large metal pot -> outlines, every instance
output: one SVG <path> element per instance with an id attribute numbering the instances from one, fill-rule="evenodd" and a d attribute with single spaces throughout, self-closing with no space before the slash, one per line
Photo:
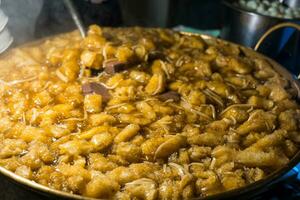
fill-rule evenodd
<path id="1" fill-rule="evenodd" d="M 300 162 L 300 149 L 298 151 L 288 164 L 279 170 L 274 172 L 264 179 L 261 180 L 241 188 L 210 196 L 206 197 L 199 197 L 198 199 L 204 200 L 237 199 L 249 199 L 265 190 L 275 182 L 281 177 L 291 170 L 296 164 Z M 36 199 L 48 199 L 49 197 L 52 199 L 74 199 L 91 200 L 92 198 L 85 197 L 56 190 L 39 184 L 19 176 L 8 170 L 3 167 L 0 167 L 0 175 L 17 184 L 16 188 L 17 187 L 16 191 L 20 192 L 24 190 L 28 195 L 28 190 L 36 192 Z M 275 70 L 290 82 L 290 87 L 293 87 L 297 92 L 297 99 L 300 103 L 300 82 L 296 79 L 283 67 L 271 59 L 261 54 L 256 52 L 252 49 L 238 45 L 241 50 L 250 58 L 263 58 L 268 60 Z M 188 33 L 182 33 L 188 35 L 193 35 L 202 38 L 209 43 L 230 43 L 230 42 L 205 35 L 194 34 Z M 34 45 L 38 45 L 40 43 L 35 41 Z M 38 196 L 43 195 L 44 197 Z"/>
<path id="2" fill-rule="evenodd" d="M 260 52 L 274 59 L 294 73 L 299 75 L 300 71 L 299 69 L 300 63 L 300 32 L 296 32 L 290 27 L 300 30 L 300 18 L 294 19 L 286 19 L 263 15 L 250 11 L 245 10 L 235 5 L 236 0 L 223 0 L 224 9 L 223 16 L 223 27 L 220 36 L 223 39 L 227 40 L 249 47 L 254 48 Z M 288 46 L 287 49 L 283 47 Z M 283 24 L 282 26 L 278 24 Z"/>
<path id="3" fill-rule="evenodd" d="M 300 18 L 296 19 L 286 19 L 269 16 L 264 15 L 250 11 L 245 10 L 239 7 L 234 4 L 235 0 L 223 0 L 224 9 L 223 22 L 223 27 L 220 34 L 221 38 L 249 47 L 254 47 L 258 41 L 262 36 L 265 32 L 275 25 L 285 22 L 300 23 Z M 270 36 L 270 40 L 272 40 L 273 44 L 272 48 L 274 51 L 274 45 L 279 45 L 280 41 L 283 36 L 283 32 L 279 32 L 273 35 L 275 36 Z"/>

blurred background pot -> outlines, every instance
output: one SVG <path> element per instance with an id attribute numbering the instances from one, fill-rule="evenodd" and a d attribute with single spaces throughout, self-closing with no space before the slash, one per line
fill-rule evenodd
<path id="1" fill-rule="evenodd" d="M 223 26 L 220 35 L 221 38 L 227 40 L 249 47 L 254 48 L 261 37 L 271 28 L 281 23 L 289 23 L 300 24 L 300 18 L 288 19 L 264 15 L 251 11 L 242 8 L 235 3 L 238 1 L 230 0 L 223 0 Z M 300 70 L 300 33 L 293 28 L 279 28 L 271 32 L 260 45 L 257 49 L 260 52 L 274 59 L 291 71 L 296 74 L 299 74 Z"/>
<path id="2" fill-rule="evenodd" d="M 10 33 L 7 27 L 8 19 L 8 18 L 4 13 L 0 7 L 0 53 L 4 52 L 11 44 L 13 42 L 13 38 Z M 0 3 L 1 5 L 1 0 Z"/>

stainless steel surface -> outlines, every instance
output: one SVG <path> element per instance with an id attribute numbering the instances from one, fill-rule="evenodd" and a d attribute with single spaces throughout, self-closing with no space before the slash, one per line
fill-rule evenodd
<path id="1" fill-rule="evenodd" d="M 7 50 L 12 43 L 13 42 L 13 38 L 10 33 L 7 27 L 8 19 L 8 18 L 0 8 L 0 54 Z M 0 3 L 1 5 L 1 0 Z"/>
<path id="2" fill-rule="evenodd" d="M 64 2 L 71 15 L 71 16 L 80 32 L 80 33 L 82 37 L 86 37 L 86 31 L 83 23 L 78 12 L 77 11 L 72 1 L 73 0 L 64 0 Z"/>
<path id="3" fill-rule="evenodd" d="M 219 200 L 244 199 L 249 199 L 260 192 L 262 192 L 276 180 L 285 174 L 293 168 L 296 164 L 300 162 L 300 153 L 299 149 L 295 156 L 291 158 L 290 162 L 281 169 L 274 172 L 264 179 L 261 180 L 241 188 L 206 197 L 202 197 L 196 198 L 203 200 Z M 92 200 L 93 198 L 86 197 L 61 191 L 56 190 L 39 184 L 22 177 L 0 166 L 0 174 L 4 176 L 13 181 L 27 190 L 31 190 L 43 195 L 47 196 L 52 199 L 58 199 L 62 198 L 71 199 Z M 284 68 L 280 65 L 274 61 L 268 58 L 263 55 L 258 53 L 251 49 L 238 45 L 241 50 L 248 56 L 251 58 L 260 58 L 267 59 L 276 71 L 284 77 L 290 82 L 290 86 L 297 90 L 298 95 L 298 99 L 300 102 L 300 82 L 294 79 L 292 75 Z M 226 41 L 209 36 L 205 35 L 186 33 L 181 33 L 183 34 L 196 36 L 201 38 L 209 43 L 231 43 Z M 45 40 L 41 40 L 25 45 L 27 46 L 38 45 Z M 2 55 L 0 59 L 9 56 L 9 52 L 6 54 Z"/>
<path id="4" fill-rule="evenodd" d="M 0 8 L 0 31 L 4 29 L 4 28 L 7 24 L 8 22 L 8 18 Z"/>
<path id="5" fill-rule="evenodd" d="M 7 27 L 3 27 L 5 28 L 0 31 L 0 54 L 7 50 L 9 48 L 13 41 L 13 38 L 10 33 Z"/>
<path id="6" fill-rule="evenodd" d="M 300 0 L 284 0 L 284 3 L 288 5 L 290 7 L 300 7 Z"/>

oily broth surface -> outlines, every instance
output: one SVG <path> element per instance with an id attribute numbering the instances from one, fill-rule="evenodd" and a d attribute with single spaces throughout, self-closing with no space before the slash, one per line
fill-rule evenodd
<path id="1" fill-rule="evenodd" d="M 249 57 L 238 47 L 230 44 L 207 42 L 198 37 L 182 35 L 169 30 L 136 28 L 114 29 L 91 26 L 87 38 L 82 40 L 78 33 L 70 33 L 52 38 L 36 44 L 15 49 L 10 52 L 0 60 L 0 138 L 0 165 L 24 177 L 52 188 L 81 195 L 99 198 L 132 199 L 188 199 L 194 197 L 205 196 L 241 187 L 259 180 L 288 163 L 290 158 L 298 151 L 299 137 L 299 107 L 294 99 L 295 93 L 287 81 L 277 74 L 268 61 L 261 58 Z M 84 91 L 87 85 L 90 91 Z"/>

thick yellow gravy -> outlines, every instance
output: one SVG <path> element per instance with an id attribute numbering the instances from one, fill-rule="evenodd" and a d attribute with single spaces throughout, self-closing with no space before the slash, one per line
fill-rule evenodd
<path id="1" fill-rule="evenodd" d="M 114 29 L 91 26 L 85 39 L 81 39 L 78 33 L 71 33 L 51 38 L 41 42 L 12 50 L 0 60 L 0 165 L 23 177 L 55 189 L 96 198 L 129 199 L 187 199 L 209 195 L 241 187 L 264 178 L 287 163 L 298 150 L 300 140 L 299 133 L 299 106 L 295 100 L 295 92 L 286 80 L 275 71 L 267 60 L 247 56 L 241 47 L 230 44 L 206 41 L 199 37 L 183 35 L 169 30 L 136 28 Z"/>

